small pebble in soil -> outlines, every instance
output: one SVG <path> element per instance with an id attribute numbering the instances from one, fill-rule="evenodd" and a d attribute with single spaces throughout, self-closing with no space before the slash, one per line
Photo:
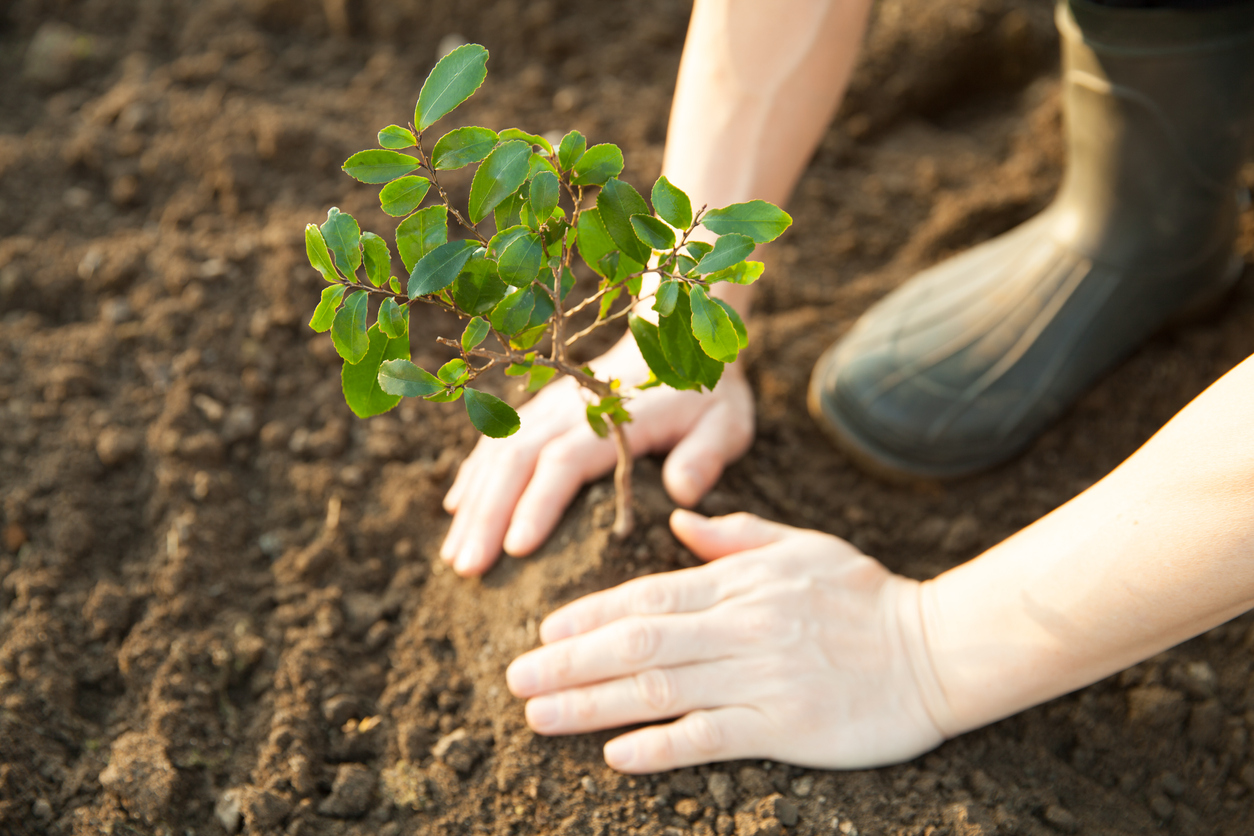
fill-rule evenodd
<path id="1" fill-rule="evenodd" d="M 711 772 L 707 780 L 707 788 L 719 809 L 725 811 L 731 808 L 735 800 L 735 793 L 731 777 L 724 772 Z"/>
<path id="2" fill-rule="evenodd" d="M 594 780 L 589 776 L 585 775 L 580 780 L 580 785 L 585 792 L 591 795 L 598 795 L 598 788 Z"/>
<path id="3" fill-rule="evenodd" d="M 814 782 L 813 776 L 804 776 L 793 781 L 791 787 L 793 794 L 799 797 L 808 797 L 812 791 Z"/>
<path id="4" fill-rule="evenodd" d="M 342 764 L 338 767 L 330 795 L 318 807 L 318 812 L 323 815 L 338 818 L 355 818 L 365 814 L 369 809 L 375 788 L 375 776 L 371 770 L 359 764 Z"/>
<path id="5" fill-rule="evenodd" d="M 1056 804 L 1046 806 L 1043 816 L 1045 821 L 1056 829 L 1066 833 L 1076 833 L 1079 829 L 1079 821 L 1068 809 Z"/>
<path id="6" fill-rule="evenodd" d="M 430 751 L 432 755 L 450 766 L 460 774 L 464 775 L 470 772 L 480 757 L 480 747 L 463 727 L 450 732 L 437 741 Z"/>

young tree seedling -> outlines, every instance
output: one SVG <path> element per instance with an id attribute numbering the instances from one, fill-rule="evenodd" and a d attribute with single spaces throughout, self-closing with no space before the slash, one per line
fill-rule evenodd
<path id="1" fill-rule="evenodd" d="M 548 139 L 513 128 L 497 132 L 477 125 L 455 128 L 425 148 L 426 130 L 474 94 L 486 78 L 487 49 L 471 43 L 444 55 L 425 80 L 410 124 L 386 126 L 378 135 L 380 148 L 353 153 L 342 169 L 361 183 L 381 184 L 381 210 L 400 220 L 393 243 L 409 278 L 404 282 L 392 275 L 393 250 L 381 236 L 362 230 L 352 216 L 331 207 L 324 223 L 305 227 L 308 259 L 328 283 L 309 325 L 319 332 L 328 332 L 344 363 L 341 376 L 346 403 L 361 418 L 387 412 L 407 396 L 448 403 L 462 398 L 471 421 L 482 434 L 501 439 L 519 430 L 519 414 L 501 399 L 471 385 L 491 368 L 504 367 L 505 375 L 526 377 L 526 389 L 534 393 L 558 376 L 571 377 L 587 394 L 586 419 L 598 436 L 612 438 L 617 448 L 615 536 L 625 537 L 632 528 L 631 456 L 624 437 L 628 401 L 637 391 L 660 385 L 693 390 L 712 389 L 747 342 L 745 326 L 735 309 L 708 292 L 717 282 L 752 283 L 762 275 L 763 264 L 746 260 L 757 245 L 774 240 L 792 221 L 778 206 L 759 200 L 695 212 L 688 196 L 662 176 L 651 189 L 652 210 L 635 188 L 618 178 L 624 165 L 621 149 L 609 143 L 589 146 L 578 131 L 567 132 L 555 149 Z M 601 377 L 570 359 L 571 349 L 584 336 L 624 317 L 651 374 L 638 388 Z M 419 302 L 453 313 L 466 323 L 459 337 L 435 337 L 458 354 L 432 373 L 410 362 L 409 312 Z M 439 178 L 440 173 L 477 164 L 465 213 L 454 206 Z M 583 298 L 573 297 L 575 255 L 598 277 L 597 289 Z M 658 324 L 637 314 L 651 297 Z M 717 236 L 712 244 L 694 236 L 699 226 Z M 589 308 L 590 322 L 577 330 L 574 318 Z M 491 217 L 494 233 L 481 229 Z M 458 224 L 450 236 L 449 216 Z"/>

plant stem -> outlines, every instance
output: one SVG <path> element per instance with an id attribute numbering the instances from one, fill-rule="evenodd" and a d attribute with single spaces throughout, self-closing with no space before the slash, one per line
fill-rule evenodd
<path id="1" fill-rule="evenodd" d="M 614 537 L 620 540 L 625 539 L 632 531 L 634 527 L 632 477 L 633 460 L 622 427 L 607 416 L 603 416 L 616 446 L 617 460 L 614 476 L 615 486 L 615 518 L 611 531 Z"/>

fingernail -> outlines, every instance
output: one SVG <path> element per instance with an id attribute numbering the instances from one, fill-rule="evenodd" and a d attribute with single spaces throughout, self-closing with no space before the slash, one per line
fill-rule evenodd
<path id="1" fill-rule="evenodd" d="M 534 526 L 529 522 L 519 522 L 511 525 L 507 532 L 504 543 L 504 550 L 513 555 L 517 555 L 517 553 L 529 547 L 534 541 L 536 535 Z"/>
<path id="2" fill-rule="evenodd" d="M 508 668 L 506 674 L 508 688 L 517 696 L 527 696 L 536 690 L 538 682 L 538 677 L 535 665 L 529 659 L 521 658 L 515 660 Z"/>
<path id="3" fill-rule="evenodd" d="M 553 727 L 557 722 L 559 713 L 556 698 L 546 696 L 533 699 L 527 703 L 525 712 L 528 723 L 534 729 L 541 730 Z"/>
<path id="4" fill-rule="evenodd" d="M 463 575 L 472 572 L 479 562 L 479 551 L 476 547 L 468 545 L 461 550 L 454 563 L 454 569 L 456 573 Z"/>
<path id="5" fill-rule="evenodd" d="M 605 745 L 604 756 L 607 764 L 613 768 L 621 770 L 630 768 L 636 759 L 636 747 L 634 741 L 624 736 L 610 741 Z"/>

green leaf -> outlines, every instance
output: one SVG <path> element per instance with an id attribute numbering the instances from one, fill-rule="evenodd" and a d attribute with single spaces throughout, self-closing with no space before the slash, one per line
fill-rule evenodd
<path id="1" fill-rule="evenodd" d="M 519 332 L 510 339 L 511 346 L 517 350 L 525 350 L 532 347 L 541 340 L 548 330 L 544 324 L 537 326 L 530 326 Z M 537 295 L 536 300 L 538 305 L 544 297 Z M 533 319 L 535 315 L 533 311 Z"/>
<path id="2" fill-rule="evenodd" d="M 401 339 L 406 336 L 408 329 L 408 307 L 403 307 L 397 304 L 393 298 L 389 297 L 384 299 L 380 306 L 378 314 L 378 324 L 381 331 L 391 339 Z"/>
<path id="3" fill-rule="evenodd" d="M 708 356 L 702 349 L 693 332 L 692 315 L 687 288 L 680 288 L 675 309 L 671 315 L 659 318 L 659 334 L 661 347 L 666 360 L 680 377 L 713 389 L 722 373 L 723 363 Z"/>
<path id="4" fill-rule="evenodd" d="M 518 190 L 526 180 L 529 170 L 528 164 L 531 154 L 530 145 L 523 140 L 512 140 L 500 144 L 490 153 L 477 170 L 472 181 L 468 206 L 472 223 L 479 223 L 504 199 Z"/>
<path id="5" fill-rule="evenodd" d="M 580 256 L 593 271 L 606 278 L 617 280 L 626 274 L 642 269 L 642 265 L 629 259 L 623 260 L 631 263 L 625 264 L 621 261 L 608 268 L 602 264 L 607 255 L 619 249 L 610 237 L 601 218 L 600 212 L 594 208 L 580 213 L 576 235 L 576 241 Z"/>
<path id="6" fill-rule="evenodd" d="M 749 285 L 756 281 L 762 274 L 764 270 L 764 263 L 755 261 L 743 261 L 728 268 L 709 274 L 705 280 L 710 283 L 725 281 L 743 285 Z"/>
<path id="7" fill-rule="evenodd" d="M 501 278 L 511 285 L 518 286 L 529 284 L 535 280 L 544 262 L 543 255 L 543 248 L 539 235 L 529 232 L 511 242 L 502 253 L 498 262 L 498 268 Z"/>
<path id="8" fill-rule="evenodd" d="M 474 426 L 483 434 L 492 438 L 502 438 L 510 436 L 520 428 L 520 420 L 516 411 L 503 401 L 490 394 L 469 388 L 465 388 L 465 400 L 467 412 Z"/>
<path id="9" fill-rule="evenodd" d="M 506 284 L 499 278 L 496 263 L 486 258 L 486 252 L 482 250 L 472 255 L 453 285 L 453 295 L 455 303 L 462 311 L 472 314 L 485 314 L 491 311 L 506 295 L 508 291 Z"/>
<path id="10" fill-rule="evenodd" d="M 722 308 L 728 316 L 737 334 L 739 349 L 743 350 L 748 344 L 748 338 L 747 329 L 742 319 L 737 311 L 728 303 L 724 300 L 719 298 L 712 298 L 713 301 Z"/>
<path id="11" fill-rule="evenodd" d="M 563 170 L 570 170 L 584 153 L 586 149 L 586 141 L 583 135 L 577 130 L 572 130 L 563 137 L 557 150 L 558 163 Z"/>
<path id="12" fill-rule="evenodd" d="M 654 376 L 660 382 L 673 388 L 682 390 L 699 388 L 697 384 L 686 380 L 679 375 L 667 360 L 661 345 L 659 327 L 632 313 L 628 317 L 630 330 L 642 355 Z"/>
<path id="13" fill-rule="evenodd" d="M 630 414 L 622 407 L 622 398 L 616 396 L 602 397 L 597 404 L 589 404 L 586 409 L 586 417 L 593 431 L 602 438 L 607 437 L 609 432 L 605 419 L 609 418 L 614 424 L 620 425 L 631 421 Z"/>
<path id="14" fill-rule="evenodd" d="M 402 287 L 399 280 L 394 276 L 390 276 L 388 282 L 389 289 L 394 293 L 398 294 L 402 292 Z"/>
<path id="15" fill-rule="evenodd" d="M 613 304 L 622 293 L 623 288 L 619 286 L 611 289 L 604 294 L 600 300 L 598 312 L 598 319 L 604 319 L 608 314 Z"/>
<path id="16" fill-rule="evenodd" d="M 631 185 L 617 179 L 610 179 L 602 188 L 597 197 L 597 209 L 609 235 L 624 255 L 642 264 L 649 260 L 651 252 L 636 235 L 630 222 L 631 215 L 648 214 L 648 208 L 643 199 Z"/>
<path id="17" fill-rule="evenodd" d="M 703 275 L 729 268 L 742 261 L 752 252 L 755 246 L 754 241 L 746 235 L 735 233 L 729 233 L 718 238 L 713 249 L 699 260 L 696 269 L 696 274 Z"/>
<path id="18" fill-rule="evenodd" d="M 713 245 L 703 241 L 695 240 L 686 244 L 685 248 L 697 262 L 713 249 Z"/>
<path id="19" fill-rule="evenodd" d="M 681 253 L 676 255 L 674 267 L 676 271 L 682 275 L 687 276 L 695 269 L 697 262 L 693 259 Z M 713 277 L 707 277 L 707 281 L 714 281 Z"/>
<path id="20" fill-rule="evenodd" d="M 616 177 L 623 170 L 624 162 L 621 150 L 615 145 L 606 143 L 592 146 L 585 151 L 573 165 L 572 185 L 603 185 L 612 178 Z"/>
<path id="21" fill-rule="evenodd" d="M 562 264 L 559 257 L 551 257 L 545 269 L 539 275 L 538 282 L 550 291 L 554 291 L 554 269 Z M 576 280 L 569 268 L 561 267 L 562 285 L 562 299 L 565 299 L 574 285 Z"/>
<path id="22" fill-rule="evenodd" d="M 660 283 L 655 296 L 654 309 L 662 316 L 668 316 L 673 313 L 679 294 L 681 283 L 673 280 L 668 280 Z"/>
<path id="23" fill-rule="evenodd" d="M 426 178 L 412 175 L 400 178 L 387 184 L 380 192 L 380 202 L 382 210 L 387 214 L 394 217 L 402 217 L 408 215 L 416 209 L 427 193 L 430 183 Z"/>
<path id="24" fill-rule="evenodd" d="M 556 369 L 546 366 L 533 366 L 530 371 L 525 391 L 533 393 L 540 390 L 545 385 L 557 374 Z"/>
<path id="25" fill-rule="evenodd" d="M 468 323 L 463 333 L 461 340 L 461 344 L 464 351 L 468 352 L 480 344 L 486 337 L 490 330 L 490 326 L 488 322 L 479 316 L 475 316 Z"/>
<path id="26" fill-rule="evenodd" d="M 432 152 L 432 165 L 439 170 L 454 170 L 483 160 L 497 144 L 498 136 L 494 131 L 483 127 L 467 126 L 454 129 L 437 140 Z"/>
<path id="27" fill-rule="evenodd" d="M 522 194 L 517 192 L 508 196 L 497 205 L 494 210 L 494 221 L 498 230 L 503 230 L 514 227 L 522 226 L 521 213 L 526 201 Z"/>
<path id="28" fill-rule="evenodd" d="M 493 328 L 505 335 L 514 335 L 529 325 L 536 298 L 534 291 L 529 286 L 514 291 L 500 301 L 492 311 L 489 318 Z"/>
<path id="29" fill-rule="evenodd" d="M 548 321 L 553 315 L 555 308 L 552 298 L 546 291 L 537 289 L 533 285 L 534 301 L 531 314 L 528 321 L 528 328 L 532 329 L 546 326 Z"/>
<path id="30" fill-rule="evenodd" d="M 452 284 L 478 245 L 472 240 L 454 240 L 441 245 L 422 257 L 411 272 L 408 288 L 408 294 L 411 299 L 440 291 Z"/>
<path id="31" fill-rule="evenodd" d="M 333 282 L 338 281 L 339 277 L 335 269 L 325 241 L 319 228 L 311 223 L 306 225 L 305 234 L 307 256 L 311 264 L 323 277 L 326 281 Z"/>
<path id="32" fill-rule="evenodd" d="M 353 155 L 343 164 L 342 169 L 352 177 L 362 183 L 373 184 L 387 183 L 420 168 L 421 164 L 417 158 L 397 151 L 373 149 L 359 152 Z"/>
<path id="33" fill-rule="evenodd" d="M 361 237 L 364 253 L 364 258 L 367 276 L 376 287 L 381 287 L 386 284 L 390 275 L 391 261 L 391 254 L 384 239 L 372 232 L 364 232 Z"/>
<path id="34" fill-rule="evenodd" d="M 357 364 L 344 363 L 341 374 L 342 388 L 347 405 L 359 418 L 366 418 L 383 413 L 395 407 L 402 400 L 400 396 L 387 393 L 380 387 L 380 365 L 386 361 L 405 361 L 409 355 L 408 339 L 391 339 L 376 325 L 368 331 L 368 350 Z"/>
<path id="35" fill-rule="evenodd" d="M 441 204 L 420 210 L 404 220 L 397 226 L 396 241 L 400 256 L 407 272 L 411 272 L 422 257 L 448 240 L 447 208 Z"/>
<path id="36" fill-rule="evenodd" d="M 559 257 L 562 252 L 562 245 L 565 240 L 566 234 L 570 229 L 570 225 L 565 219 L 565 211 L 558 207 L 550 218 L 545 229 L 541 233 L 546 252 L 551 257 Z"/>
<path id="37" fill-rule="evenodd" d="M 665 223 L 650 215 L 641 214 L 630 216 L 630 222 L 633 230 L 639 239 L 647 246 L 654 250 L 667 250 L 673 248 L 676 242 L 675 232 Z"/>
<path id="38" fill-rule="evenodd" d="M 651 198 L 655 212 L 663 220 L 677 229 L 687 229 L 692 222 L 693 215 L 691 203 L 688 195 L 672 184 L 666 177 L 662 175 L 656 182 L 652 190 Z"/>
<path id="39" fill-rule="evenodd" d="M 523 236 L 529 234 L 529 230 L 520 223 L 509 227 L 503 227 L 489 240 L 487 251 L 488 257 L 499 260 L 505 249 Z"/>
<path id="40" fill-rule="evenodd" d="M 486 77 L 486 64 L 489 52 L 482 46 L 475 44 L 466 44 L 451 51 L 438 62 L 424 82 L 415 109 L 414 123 L 421 132 L 466 100 L 477 90 Z"/>
<path id="41" fill-rule="evenodd" d="M 347 288 L 342 284 L 337 283 L 328 286 L 323 289 L 320 300 L 309 323 L 310 327 L 318 333 L 322 333 L 330 329 L 340 303 Z"/>
<path id="42" fill-rule="evenodd" d="M 538 146 L 544 149 L 549 156 L 552 156 L 554 152 L 551 143 L 541 136 L 525 132 L 517 128 L 507 128 L 500 132 L 499 137 L 501 141 L 516 140 L 523 140 L 534 146 Z"/>
<path id="43" fill-rule="evenodd" d="M 560 198 L 560 185 L 558 177 L 550 171 L 542 171 L 534 176 L 531 182 L 529 196 L 530 208 L 539 222 L 543 223 L 550 218 L 557 206 Z"/>
<path id="44" fill-rule="evenodd" d="M 539 152 L 535 152 L 530 156 L 529 163 L 528 180 L 530 180 L 542 172 L 546 172 L 557 175 L 558 171 L 551 158 Z"/>
<path id="45" fill-rule="evenodd" d="M 773 240 L 781 234 L 790 226 L 792 219 L 788 214 L 774 204 L 761 200 L 755 200 L 708 211 L 702 218 L 701 225 L 719 235 L 735 233 L 747 236 L 757 244 L 762 244 Z"/>
<path id="46" fill-rule="evenodd" d="M 445 363 L 436 373 L 437 378 L 450 386 L 460 385 L 466 381 L 469 375 L 467 363 L 461 358 L 454 358 Z"/>
<path id="47" fill-rule="evenodd" d="M 426 397 L 426 400 L 433 402 L 444 403 L 452 402 L 457 400 L 463 395 L 463 389 L 459 387 L 451 390 L 437 393 Z"/>
<path id="48" fill-rule="evenodd" d="M 427 397 L 445 390 L 445 386 L 438 378 L 406 359 L 382 362 L 377 377 L 382 390 L 389 394 L 407 397 Z"/>
<path id="49" fill-rule="evenodd" d="M 378 132 L 378 140 L 381 147 L 388 149 L 402 149 L 416 146 L 418 140 L 413 133 L 406 128 L 396 125 L 390 125 Z"/>
<path id="50" fill-rule="evenodd" d="M 726 311 L 709 298 L 704 288 L 700 286 L 694 286 L 690 289 L 689 298 L 692 315 L 691 321 L 693 334 L 697 339 L 703 351 L 711 357 L 724 363 L 733 362 L 737 357 L 740 346 L 739 336 Z"/>
<path id="51" fill-rule="evenodd" d="M 350 364 L 355 364 L 361 361 L 369 349 L 369 341 L 366 322 L 368 306 L 367 292 L 358 290 L 349 295 L 343 306 L 335 315 L 331 330 L 333 344 L 342 358 Z"/>
<path id="52" fill-rule="evenodd" d="M 355 219 L 350 215 L 340 212 L 335 206 L 328 210 L 327 220 L 320 226 L 320 231 L 337 267 L 344 276 L 351 277 L 361 263 L 360 238 L 360 229 Z"/>

